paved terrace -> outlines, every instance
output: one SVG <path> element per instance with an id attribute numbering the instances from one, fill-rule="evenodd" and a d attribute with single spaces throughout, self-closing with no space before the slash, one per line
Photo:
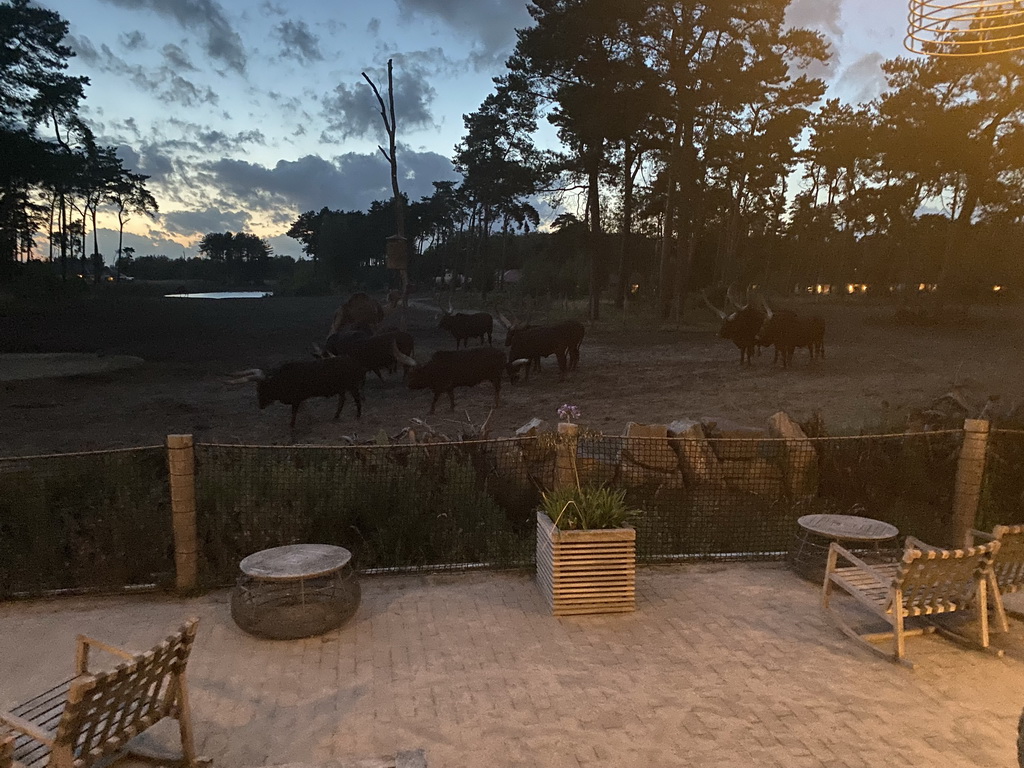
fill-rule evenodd
<path id="1" fill-rule="evenodd" d="M 1024 704 L 1024 625 L 1015 620 L 1011 636 L 995 636 L 1004 658 L 965 649 L 935 635 L 909 639 L 907 652 L 920 666 L 914 671 L 883 661 L 839 633 L 820 613 L 817 588 L 774 563 L 640 568 L 637 612 L 629 615 L 552 618 L 528 574 L 487 572 L 363 578 L 363 604 L 350 624 L 325 636 L 295 641 L 260 641 L 237 630 L 229 616 L 227 591 L 187 600 L 157 596 L 78 598 L 0 604 L 0 706 L 6 707 L 71 674 L 75 633 L 82 632 L 138 649 L 148 647 L 190 614 L 201 616 L 199 638 L 188 669 L 199 748 L 219 768 L 306 763 L 341 764 L 422 747 L 430 767 L 509 766 L 699 766 L 873 768 L 888 766 L 1015 767 L 1016 720 Z"/>

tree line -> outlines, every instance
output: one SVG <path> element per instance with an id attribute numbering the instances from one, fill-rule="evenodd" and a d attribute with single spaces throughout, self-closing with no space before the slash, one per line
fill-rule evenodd
<path id="1" fill-rule="evenodd" d="M 0 4 L 0 229 L 0 280 L 9 279 L 18 260 L 27 260 L 35 247 L 37 232 L 45 233 L 50 260 L 59 260 L 61 276 L 67 278 L 69 259 L 79 258 L 84 266 L 91 261 L 94 280 L 99 281 L 103 265 L 96 234 L 96 216 L 102 206 L 115 213 L 119 223 L 118 256 L 122 254 L 124 226 L 132 216 L 156 214 L 159 205 L 144 184 L 148 177 L 126 169 L 112 147 L 98 145 L 93 132 L 80 116 L 80 104 L 88 78 L 68 76 L 65 71 L 72 52 L 63 42 L 69 26 L 57 13 L 21 0 Z M 89 249 L 90 226 L 93 243 Z"/>
<path id="2" fill-rule="evenodd" d="M 602 297 L 620 304 L 640 289 L 666 318 L 679 311 L 685 296 L 710 284 L 757 284 L 788 292 L 798 285 L 941 286 L 952 293 L 991 283 L 1020 284 L 1020 244 L 1024 229 L 1024 53 L 976 57 L 897 57 L 882 64 L 887 86 L 879 97 L 858 105 L 825 98 L 825 82 L 811 73 L 831 59 L 822 35 L 784 23 L 790 0 L 634 0 L 531 0 L 530 17 L 491 92 L 474 112 L 463 116 L 464 132 L 451 157 L 461 181 L 435 182 L 432 195 L 404 203 L 406 236 L 411 246 L 410 278 L 419 285 L 453 275 L 486 292 L 518 269 L 525 290 L 589 296 L 590 317 L 599 318 Z M 40 230 L 60 263 L 87 255 L 89 225 L 94 259 L 96 209 L 110 205 L 120 219 L 157 212 L 143 176 L 125 170 L 111 148 L 99 146 L 77 113 L 86 80 L 65 75 L 67 24 L 54 12 L 14 0 L 0 6 L 0 133 L 4 154 L 0 179 L 0 269 L 27 253 Z M 361 211 L 321 210 L 301 212 L 289 230 L 311 260 L 303 280 L 323 284 L 385 284 L 384 239 L 394 231 L 391 199 Z M 237 234 L 209 233 L 202 252 L 234 280 L 257 279 L 271 253 Z M 545 122 L 558 138 L 555 150 L 538 144 Z M 537 206 L 552 203 L 558 216 L 548 222 Z"/>
<path id="3" fill-rule="evenodd" d="M 484 285 L 511 268 L 525 268 L 542 288 L 583 291 L 590 297 L 590 316 L 599 317 L 601 294 L 611 286 L 617 306 L 638 283 L 650 286 L 662 317 L 678 312 L 683 296 L 709 283 L 760 284 L 787 291 L 800 284 L 896 286 L 940 285 L 951 294 L 994 283 L 1020 283 L 1020 244 L 1024 225 L 1024 56 L 1019 52 L 986 57 L 899 57 L 883 63 L 888 88 L 876 99 L 855 105 L 825 98 L 825 83 L 806 72 L 831 58 L 822 35 L 784 24 L 788 1 L 534 0 L 528 5 L 533 24 L 522 30 L 506 68 L 476 112 L 464 116 L 465 133 L 452 158 L 463 181 L 435 184 L 435 193 L 410 206 L 422 213 L 410 236 L 417 256 L 410 267 L 431 274 L 477 274 Z M 309 254 L 327 259 L 342 273 L 345 253 L 321 249 L 319 224 L 329 212 L 304 213 L 292 228 Z M 574 204 L 538 237 L 537 199 Z M 542 120 L 554 127 L 561 144 L 557 150 L 539 149 L 535 140 Z M 576 279 L 551 282 L 564 266 Z M 330 212 L 332 232 L 344 227 L 332 217 L 356 216 Z"/>

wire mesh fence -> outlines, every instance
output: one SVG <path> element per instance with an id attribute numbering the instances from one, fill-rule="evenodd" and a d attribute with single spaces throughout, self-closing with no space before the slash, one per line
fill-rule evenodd
<path id="1" fill-rule="evenodd" d="M 812 513 L 852 514 L 892 523 L 900 532 L 939 545 L 953 544 L 953 500 L 962 431 L 952 431 L 844 438 L 756 439 L 705 437 L 703 431 L 682 437 L 623 437 L 583 432 L 577 439 L 551 433 L 526 438 L 448 443 L 342 446 L 255 446 L 196 444 L 195 492 L 200 581 L 205 586 L 233 584 L 241 558 L 264 548 L 310 542 L 346 546 L 359 570 L 412 568 L 529 567 L 534 561 L 536 512 L 543 492 L 559 482 L 600 483 L 625 492 L 627 504 L 636 509 L 637 553 L 639 561 L 781 559 L 793 545 L 799 516 Z M 168 582 L 174 575 L 174 558 L 165 448 L 157 447 L 87 454 L 0 459 L 0 595 Z M 1024 483 L 1017 468 L 1024 457 L 1024 433 L 995 433 L 980 517 L 997 522 L 1017 522 Z M 567 455 L 572 468 L 569 478 L 563 472 Z"/>
<path id="2" fill-rule="evenodd" d="M 265 548 L 303 542 L 343 545 L 353 553 L 355 567 L 361 570 L 417 566 L 450 567 L 469 564 L 509 567 L 528 565 L 532 557 L 532 517 L 538 504 L 545 462 L 536 452 L 537 441 L 498 440 L 414 445 L 318 447 L 247 447 L 201 444 L 196 449 L 198 527 L 201 581 L 208 585 L 232 583 L 241 557 Z"/>
<path id="3" fill-rule="evenodd" d="M 167 586 L 173 583 L 174 566 L 170 500 L 168 492 L 166 454 L 162 446 L 126 450 L 0 459 L 0 599 L 60 590 L 106 590 L 145 585 Z"/>
<path id="4" fill-rule="evenodd" d="M 643 511 L 635 521 L 638 559 L 645 561 L 672 559 L 767 559 L 783 557 L 791 546 L 799 517 L 816 512 L 864 516 L 893 524 L 902 532 L 942 545 L 952 536 L 952 501 L 961 432 L 943 432 L 850 438 L 762 439 L 708 438 L 649 438 L 584 435 L 579 441 L 578 468 L 581 483 L 607 483 L 626 490 L 630 505 Z"/>
<path id="5" fill-rule="evenodd" d="M 1024 524 L 1024 430 L 994 430 L 990 435 L 986 453 L 986 464 L 976 527 L 989 532 L 995 524 Z"/>

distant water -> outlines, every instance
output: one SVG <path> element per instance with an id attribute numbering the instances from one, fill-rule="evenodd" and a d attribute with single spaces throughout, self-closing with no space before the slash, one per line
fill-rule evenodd
<path id="1" fill-rule="evenodd" d="M 167 298 L 183 298 L 206 299 L 229 299 L 252 298 L 260 298 L 270 296 L 273 294 L 267 291 L 237 291 L 234 292 L 185 293 L 173 294 L 164 295 Z"/>

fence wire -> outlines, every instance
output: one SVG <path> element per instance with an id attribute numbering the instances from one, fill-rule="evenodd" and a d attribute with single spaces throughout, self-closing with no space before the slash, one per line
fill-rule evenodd
<path id="1" fill-rule="evenodd" d="M 1024 430 L 993 430 L 988 439 L 984 477 L 976 527 L 989 532 L 995 524 L 1024 524 Z"/>
<path id="2" fill-rule="evenodd" d="M 534 517 L 548 465 L 553 466 L 553 448 L 547 458 L 536 440 L 498 440 L 398 446 L 313 447 L 248 447 L 202 444 L 196 446 L 198 530 L 201 556 L 200 578 L 206 585 L 229 584 L 237 576 L 240 558 L 267 547 L 304 542 L 341 545 L 352 552 L 355 567 L 361 570 L 421 566 L 444 568 L 476 563 L 508 568 L 532 563 Z"/>
<path id="3" fill-rule="evenodd" d="M 309 542 L 341 545 L 352 551 L 357 569 L 528 567 L 534 562 L 536 513 L 543 492 L 559 482 L 601 483 L 625 492 L 626 502 L 635 509 L 639 561 L 779 559 L 793 546 L 799 516 L 812 513 L 854 514 L 888 522 L 901 532 L 937 545 L 953 545 L 952 503 L 962 431 L 953 431 L 845 438 L 774 439 L 628 437 L 582 433 L 575 442 L 550 432 L 529 438 L 453 443 L 352 446 L 272 446 L 196 444 L 196 502 L 201 581 L 206 587 L 232 584 L 241 558 L 268 547 Z M 155 447 L 74 455 L 0 459 L 0 597 L 65 589 L 98 589 L 171 582 L 175 572 L 165 448 Z M 1024 433 L 992 434 L 979 525 L 1022 521 Z"/>
<path id="4" fill-rule="evenodd" d="M 125 450 L 0 459 L 0 598 L 64 590 L 115 590 L 126 586 L 173 585 L 174 564 L 171 516 L 165 448 L 160 446 Z"/>

